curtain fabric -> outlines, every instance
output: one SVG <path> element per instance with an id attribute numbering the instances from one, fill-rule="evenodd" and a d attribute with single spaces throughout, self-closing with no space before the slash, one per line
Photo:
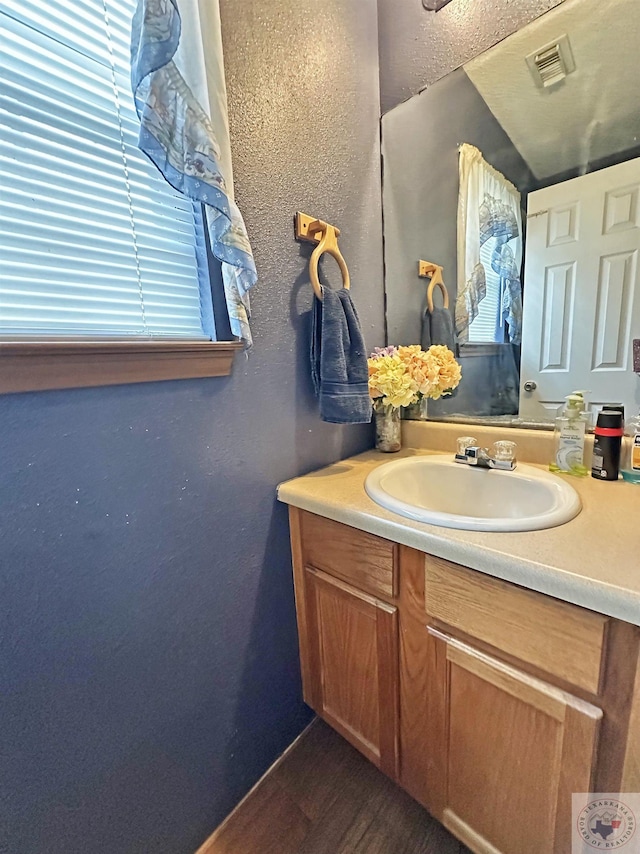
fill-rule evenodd
<path id="1" fill-rule="evenodd" d="M 509 341 L 514 344 L 520 344 L 522 321 L 522 290 L 520 276 L 522 257 L 522 227 L 519 191 L 504 176 L 488 164 L 475 146 L 464 144 L 459 148 L 459 187 L 457 233 L 458 271 L 458 286 L 455 312 L 456 330 L 461 344 L 469 340 L 469 326 L 478 314 L 478 305 L 486 295 L 486 272 L 480 257 L 480 249 L 491 237 L 495 237 L 495 247 L 491 256 L 491 268 L 500 278 L 500 317 L 509 323 Z"/>
<path id="2" fill-rule="evenodd" d="M 219 0 L 138 0 L 132 26 L 131 55 L 131 82 L 137 112 L 140 119 L 139 146 L 171 185 L 195 202 L 203 204 L 212 252 L 220 260 L 232 333 L 251 346 L 249 290 L 258 280 L 251 248 L 242 216 L 234 200 L 219 8 Z"/>

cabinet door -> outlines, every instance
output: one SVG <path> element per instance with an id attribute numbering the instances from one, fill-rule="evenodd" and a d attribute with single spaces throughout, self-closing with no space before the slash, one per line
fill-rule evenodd
<path id="1" fill-rule="evenodd" d="M 310 682 L 308 688 L 308 700 L 316 712 L 388 775 L 395 778 L 397 774 L 398 736 L 398 632 L 397 609 L 366 594 L 316 569 L 306 567 L 304 571 Z"/>
<path id="2" fill-rule="evenodd" d="M 445 694 L 442 740 L 445 745 L 446 786 L 442 819 L 446 827 L 477 854 L 567 854 L 571 849 L 571 793 L 590 791 L 598 724 L 603 712 L 593 706 L 451 638 L 429 629 L 443 647 L 440 690 Z"/>

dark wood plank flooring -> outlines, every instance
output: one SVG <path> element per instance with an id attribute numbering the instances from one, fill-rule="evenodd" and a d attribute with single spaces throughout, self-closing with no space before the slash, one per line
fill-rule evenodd
<path id="1" fill-rule="evenodd" d="M 259 785 L 213 836 L 198 854 L 468 854 L 468 849 L 456 840 L 417 803 L 379 771 L 327 725 L 318 720 L 305 734 L 279 765 Z"/>

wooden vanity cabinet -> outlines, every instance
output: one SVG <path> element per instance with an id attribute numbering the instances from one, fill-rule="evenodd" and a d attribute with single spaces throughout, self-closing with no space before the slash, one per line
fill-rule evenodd
<path id="1" fill-rule="evenodd" d="M 396 608 L 310 567 L 305 567 L 306 611 L 309 642 L 308 649 L 310 675 L 308 703 L 330 724 L 382 770 L 393 778 L 397 778 L 398 748 L 398 612 Z"/>
<path id="2" fill-rule="evenodd" d="M 420 802 L 475 854 L 567 854 L 571 849 L 571 796 L 573 792 L 640 790 L 640 735 L 633 726 L 640 718 L 639 630 L 635 627 L 293 508 L 290 512 L 297 612 L 305 700 L 314 710 Z"/>
<path id="3" fill-rule="evenodd" d="M 598 703 L 608 618 L 429 556 L 422 556 L 422 570 L 425 578 L 424 607 L 428 619 L 426 643 L 430 662 L 427 694 L 421 699 L 427 706 L 437 695 L 436 714 L 432 714 L 429 753 L 437 761 L 439 773 L 427 792 L 427 805 L 451 832 L 477 854 L 567 854 L 571 849 L 571 793 L 594 791 L 597 746 L 603 712 Z"/>
<path id="4" fill-rule="evenodd" d="M 592 791 L 595 750 L 602 710 L 446 635 L 434 635 L 439 671 L 432 687 L 441 696 L 443 714 L 439 734 L 444 752 L 442 762 L 444 768 L 441 821 L 457 837 L 478 854 L 562 854 L 571 850 L 571 793 Z"/>
<path id="5" fill-rule="evenodd" d="M 399 749 L 398 628 L 398 608 L 393 604 L 397 558 L 397 545 L 334 522 L 291 508 L 290 515 L 298 624 L 304 700 L 323 718 L 390 777 L 397 779 Z"/>

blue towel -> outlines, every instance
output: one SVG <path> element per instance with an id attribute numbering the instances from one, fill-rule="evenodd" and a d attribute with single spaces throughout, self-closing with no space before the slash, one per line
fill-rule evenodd
<path id="1" fill-rule="evenodd" d="M 425 351 L 432 345 L 446 345 L 455 355 L 456 351 L 455 336 L 452 316 L 450 311 L 443 307 L 435 307 L 433 313 L 430 313 L 428 308 L 424 311 L 422 326 L 421 346 Z"/>
<path id="2" fill-rule="evenodd" d="M 337 291 L 323 287 L 323 301 L 314 298 L 312 314 L 311 355 L 311 370 L 315 390 L 320 402 L 320 415 L 322 420 L 333 423 L 370 423 L 372 413 L 372 406 L 368 388 L 368 369 L 366 349 L 359 320 L 348 290 L 343 288 Z"/>

